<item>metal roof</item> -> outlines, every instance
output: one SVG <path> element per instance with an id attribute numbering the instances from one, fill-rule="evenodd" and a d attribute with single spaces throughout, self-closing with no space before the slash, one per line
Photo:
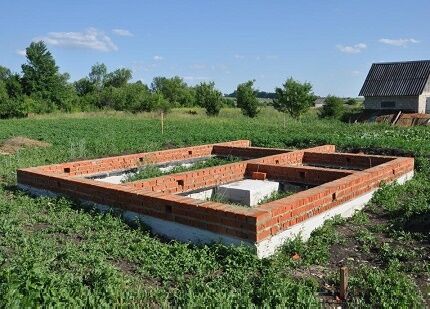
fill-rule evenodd
<path id="1" fill-rule="evenodd" d="M 429 79 L 430 73 L 430 60 L 425 60 L 421 61 L 398 62 L 382 63 L 373 63 L 367 76 L 363 86 L 359 94 L 361 96 L 407 96 L 420 95 L 423 91 L 426 84 Z"/>

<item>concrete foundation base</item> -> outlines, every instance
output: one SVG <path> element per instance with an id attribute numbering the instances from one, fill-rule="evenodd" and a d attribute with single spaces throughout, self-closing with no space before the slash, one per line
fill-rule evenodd
<path id="1" fill-rule="evenodd" d="M 256 206 L 261 201 L 275 192 L 279 191 L 279 183 L 274 181 L 246 179 L 237 182 L 226 184 L 219 186 L 217 190 L 217 194 L 223 197 L 232 202 L 236 202 L 245 205 L 251 206 Z"/>
<path id="2" fill-rule="evenodd" d="M 326 220 L 338 215 L 345 217 L 349 217 L 353 215 L 355 211 L 362 209 L 371 198 L 376 190 L 373 190 L 361 196 L 336 207 L 293 226 L 289 229 L 282 232 L 270 238 L 257 243 L 246 242 L 238 238 L 223 235 L 181 224 L 152 217 L 129 211 L 123 211 L 120 209 L 98 204 L 84 200 L 80 201 L 86 205 L 97 208 L 101 211 L 114 211 L 121 214 L 125 221 L 134 223 L 138 221 L 150 227 L 153 233 L 165 236 L 169 238 L 185 242 L 199 243 L 204 244 L 218 242 L 237 245 L 240 244 L 251 246 L 255 249 L 256 253 L 259 258 L 265 258 L 275 254 L 277 250 L 289 239 L 294 238 L 300 235 L 302 239 L 307 240 L 313 230 L 323 225 Z M 19 188 L 37 196 L 57 196 L 57 194 L 47 190 L 38 189 L 25 185 L 18 184 Z M 413 177 L 414 173 L 410 172 L 397 179 L 398 184 L 402 184 Z"/>

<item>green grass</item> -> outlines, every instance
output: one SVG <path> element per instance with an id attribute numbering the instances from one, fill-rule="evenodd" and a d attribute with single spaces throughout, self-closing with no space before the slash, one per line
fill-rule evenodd
<path id="1" fill-rule="evenodd" d="M 131 174 L 122 182 L 127 182 L 146 179 L 160 176 L 189 171 L 211 167 L 223 165 L 240 161 L 241 159 L 237 157 L 231 156 L 225 157 L 213 157 L 200 161 L 196 162 L 190 166 L 183 166 L 179 165 L 175 167 L 168 171 L 163 171 L 155 165 L 146 165 L 139 167 L 136 173 Z"/>
<path id="2" fill-rule="evenodd" d="M 19 135 L 50 142 L 53 147 L 23 150 L 12 156 L 0 156 L 0 307 L 125 307 L 248 308 L 290 307 L 306 308 L 319 306 L 319 293 L 325 292 L 327 285 L 337 285 L 338 258 L 345 255 L 342 261 L 350 267 L 351 286 L 349 302 L 350 307 L 387 308 L 419 308 L 428 306 L 429 259 L 430 170 L 427 158 L 417 160 L 417 176 L 404 186 L 388 185 L 378 192 L 370 206 L 349 220 L 332 219 L 315 232 L 307 243 L 297 239 L 287 243 L 277 255 L 269 259 L 259 260 L 245 247 L 231 247 L 218 244 L 207 246 L 194 246 L 173 241 L 167 242 L 149 234 L 145 227 L 129 227 L 113 214 L 101 214 L 86 211 L 64 198 L 34 198 L 15 190 L 16 168 L 124 153 L 137 152 L 239 139 L 249 139 L 257 146 L 295 148 L 332 143 L 341 149 L 358 148 L 395 148 L 421 156 L 430 154 L 430 129 L 425 127 L 400 128 L 369 124 L 349 125 L 334 121 L 319 120 L 312 114 L 299 121 L 287 119 L 287 126 L 283 128 L 283 116 L 270 109 L 264 109 L 257 119 L 247 119 L 237 110 L 223 110 L 220 117 L 208 118 L 201 109 L 193 116 L 185 110 L 175 110 L 166 117 L 165 133 L 161 136 L 159 120 L 155 114 L 133 115 L 119 113 L 67 114 L 40 116 L 30 119 L 0 121 L 0 141 Z M 296 261 L 290 257 L 297 253 L 301 258 Z"/>

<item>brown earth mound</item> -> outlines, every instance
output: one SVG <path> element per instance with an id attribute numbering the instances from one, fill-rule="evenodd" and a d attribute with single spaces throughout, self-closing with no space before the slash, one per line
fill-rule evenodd
<path id="1" fill-rule="evenodd" d="M 20 136 L 15 136 L 17 137 L 12 137 L 1 142 L 0 143 L 0 155 L 10 155 L 15 153 L 21 149 L 26 148 L 47 147 L 51 146 L 51 144 L 41 141 L 35 140 L 28 138 Z"/>

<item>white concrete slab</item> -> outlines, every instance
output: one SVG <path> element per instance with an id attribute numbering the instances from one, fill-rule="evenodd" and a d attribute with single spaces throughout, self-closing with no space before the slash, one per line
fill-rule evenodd
<path id="1" fill-rule="evenodd" d="M 223 197 L 232 202 L 235 202 L 250 206 L 256 206 L 260 201 L 269 196 L 273 193 L 279 191 L 279 182 L 270 181 L 266 180 L 260 180 L 246 179 L 240 181 L 222 185 L 219 186 L 217 190 L 217 194 Z"/>
<path id="2" fill-rule="evenodd" d="M 212 196 L 214 191 L 214 189 L 207 189 L 209 190 L 205 190 L 197 192 L 190 193 L 185 196 L 196 199 L 205 201 L 209 200 Z"/>

